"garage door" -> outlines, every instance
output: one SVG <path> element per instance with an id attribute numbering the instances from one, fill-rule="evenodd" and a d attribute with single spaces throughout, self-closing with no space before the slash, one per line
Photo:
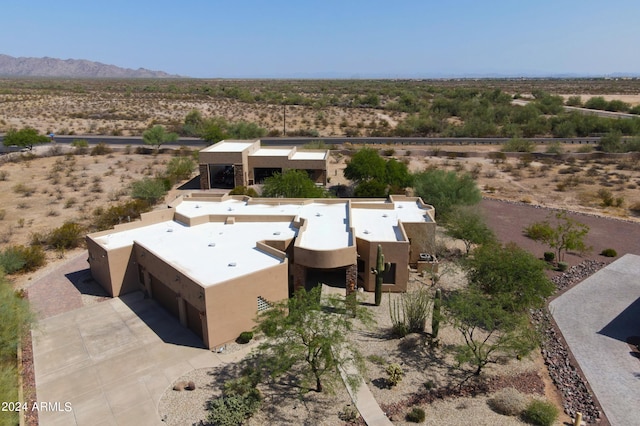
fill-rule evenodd
<path id="1" fill-rule="evenodd" d="M 154 276 L 150 274 L 153 298 L 164 308 L 177 318 L 179 318 L 179 313 L 177 301 L 177 294 Z"/>
<path id="2" fill-rule="evenodd" d="M 188 328 L 192 331 L 199 337 L 203 340 L 202 322 L 200 318 L 199 311 L 192 305 L 189 302 L 185 301 L 186 310 L 187 316 L 187 322 Z"/>

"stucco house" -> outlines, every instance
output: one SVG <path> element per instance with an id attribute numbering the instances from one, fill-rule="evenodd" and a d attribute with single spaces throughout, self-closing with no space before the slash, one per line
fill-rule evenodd
<path id="1" fill-rule="evenodd" d="M 269 199 L 195 193 L 178 198 L 168 208 L 144 214 L 140 221 L 119 225 L 113 229 L 91 234 L 86 237 L 92 276 L 113 297 L 140 290 L 155 300 L 201 338 L 207 347 L 213 348 L 237 338 L 241 332 L 252 329 L 258 312 L 269 307 L 269 302 L 286 299 L 296 287 L 311 286 L 337 276 L 348 293 L 360 287 L 365 291 L 374 291 L 375 277 L 370 271 L 375 266 L 377 246 L 381 245 L 387 262 L 392 264 L 384 276 L 384 291 L 401 292 L 406 290 L 410 265 L 417 266 L 423 259 L 425 253 L 433 253 L 435 233 L 434 209 L 417 197 L 391 196 L 387 199 Z"/>
<path id="2" fill-rule="evenodd" d="M 264 179 L 276 173 L 281 173 L 290 169 L 305 170 L 313 181 L 322 185 L 326 185 L 329 156 L 329 150 L 313 150 L 297 151 L 296 147 L 288 148 L 262 148 L 259 140 L 250 141 L 242 140 L 224 140 L 199 151 L 200 189 L 221 188 L 232 188 L 238 186 L 248 186 L 262 183 Z"/>

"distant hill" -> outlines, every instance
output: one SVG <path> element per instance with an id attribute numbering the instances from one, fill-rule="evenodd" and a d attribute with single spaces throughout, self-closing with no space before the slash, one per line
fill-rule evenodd
<path id="1" fill-rule="evenodd" d="M 41 58 L 12 57 L 7 55 L 0 54 L 0 76 L 5 77 L 56 77 L 79 78 L 175 78 L 181 76 L 175 75 L 171 75 L 161 71 L 154 71 L 142 68 L 134 69 L 123 68 L 92 61 L 75 59 L 67 59 L 65 60 L 47 57 Z"/>

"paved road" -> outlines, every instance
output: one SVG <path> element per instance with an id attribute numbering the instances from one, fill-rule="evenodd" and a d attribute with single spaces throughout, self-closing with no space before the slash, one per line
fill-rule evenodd
<path id="1" fill-rule="evenodd" d="M 438 145 L 499 145 L 505 143 L 510 138 L 435 138 L 413 137 L 406 138 L 398 137 L 356 137 L 352 138 L 340 137 L 267 137 L 260 139 L 263 146 L 301 146 L 312 141 L 323 141 L 328 145 L 349 143 L 374 145 L 389 144 L 431 146 Z M 144 145 L 141 137 L 122 137 L 112 136 L 78 135 L 69 136 L 65 135 L 55 136 L 56 143 L 63 144 L 70 144 L 75 140 L 82 139 L 87 140 L 90 145 L 95 145 L 102 142 L 111 145 L 124 146 L 128 145 L 137 146 Z M 545 144 L 555 142 L 574 144 L 598 144 L 601 137 L 583 137 L 581 138 L 523 138 L 538 144 Z M 204 147 L 210 144 L 206 141 L 198 138 L 179 138 L 177 143 L 162 145 L 166 147 L 178 147 L 183 146 Z M 0 153 L 20 150 L 15 147 L 5 147 L 1 142 L 5 136 L 0 133 Z"/>

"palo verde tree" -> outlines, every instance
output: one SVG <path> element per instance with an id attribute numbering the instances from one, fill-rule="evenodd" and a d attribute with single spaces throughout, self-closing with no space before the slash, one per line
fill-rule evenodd
<path id="1" fill-rule="evenodd" d="M 445 224 L 446 232 L 450 237 L 462 240 L 464 242 L 467 254 L 469 254 L 472 245 L 476 244 L 479 245 L 489 243 L 495 240 L 495 236 L 491 230 L 486 224 L 483 216 L 476 206 L 460 206 L 454 208 L 447 218 Z"/>
<path id="2" fill-rule="evenodd" d="M 505 310 L 500 302 L 490 297 L 476 288 L 472 287 L 452 294 L 446 301 L 446 314 L 449 321 L 462 335 L 465 343 L 456 347 L 455 357 L 459 365 L 470 364 L 474 369 L 470 375 L 466 377 L 465 381 L 471 377 L 480 375 L 483 368 L 488 364 L 497 362 L 499 358 L 504 356 L 519 357 L 527 355 L 535 348 L 537 340 L 535 332 L 529 324 L 527 315 L 519 312 L 512 312 Z"/>
<path id="3" fill-rule="evenodd" d="M 167 132 L 165 128 L 161 125 L 157 125 L 143 132 L 143 140 L 145 144 L 154 146 L 158 152 L 161 145 L 178 141 L 178 135 L 174 133 Z"/>
<path id="4" fill-rule="evenodd" d="M 372 318 L 366 309 L 358 305 L 356 300 L 357 292 L 345 297 L 337 296 L 322 298 L 320 285 L 308 291 L 301 287 L 296 291 L 291 299 L 277 304 L 259 315 L 257 330 L 263 332 L 267 338 L 257 349 L 261 372 L 266 372 L 272 377 L 277 377 L 289 372 L 296 372 L 303 387 L 320 392 L 326 389 L 330 391 L 339 378 L 338 368 L 350 362 L 362 369 L 361 355 L 348 337 L 348 333 L 353 329 L 355 321 L 365 324 L 372 324 Z M 357 376 L 349 377 L 351 384 L 357 387 Z"/>
<path id="5" fill-rule="evenodd" d="M 277 173 L 272 176 L 265 179 L 262 194 L 263 197 L 278 198 L 324 198 L 328 196 L 327 192 L 323 188 L 318 186 L 312 181 L 304 170 L 289 169 L 283 173 Z"/>
<path id="6" fill-rule="evenodd" d="M 415 193 L 423 199 L 423 201 L 434 206 L 437 214 L 446 220 L 446 217 L 454 210 L 454 206 L 467 205 L 473 205 L 479 203 L 481 199 L 481 193 L 471 175 L 467 174 L 458 174 L 453 171 L 447 171 L 439 169 L 429 169 L 414 176 L 414 187 Z"/>
<path id="7" fill-rule="evenodd" d="M 30 127 L 26 127 L 20 130 L 11 129 L 7 132 L 3 140 L 3 144 L 6 146 L 16 146 L 32 150 L 34 145 L 50 142 L 47 136 L 38 134 L 36 129 Z"/>
<path id="8" fill-rule="evenodd" d="M 561 211 L 549 216 L 545 221 L 537 222 L 525 227 L 524 231 L 526 236 L 532 239 L 543 243 L 556 251 L 556 258 L 561 262 L 564 258 L 564 253 L 568 251 L 576 251 L 583 254 L 591 249 L 585 244 L 585 239 L 590 229 L 587 225 L 577 221 L 569 216 L 563 211 Z"/>
<path id="9" fill-rule="evenodd" d="M 537 308 L 543 305 L 545 299 L 551 295 L 555 288 L 552 282 L 545 276 L 545 264 L 527 251 L 512 243 L 503 246 L 498 244 L 487 244 L 480 246 L 473 251 L 473 254 L 462 263 L 469 281 L 469 286 L 476 289 L 489 297 L 504 310 L 511 312 L 525 312 L 531 308 Z"/>

